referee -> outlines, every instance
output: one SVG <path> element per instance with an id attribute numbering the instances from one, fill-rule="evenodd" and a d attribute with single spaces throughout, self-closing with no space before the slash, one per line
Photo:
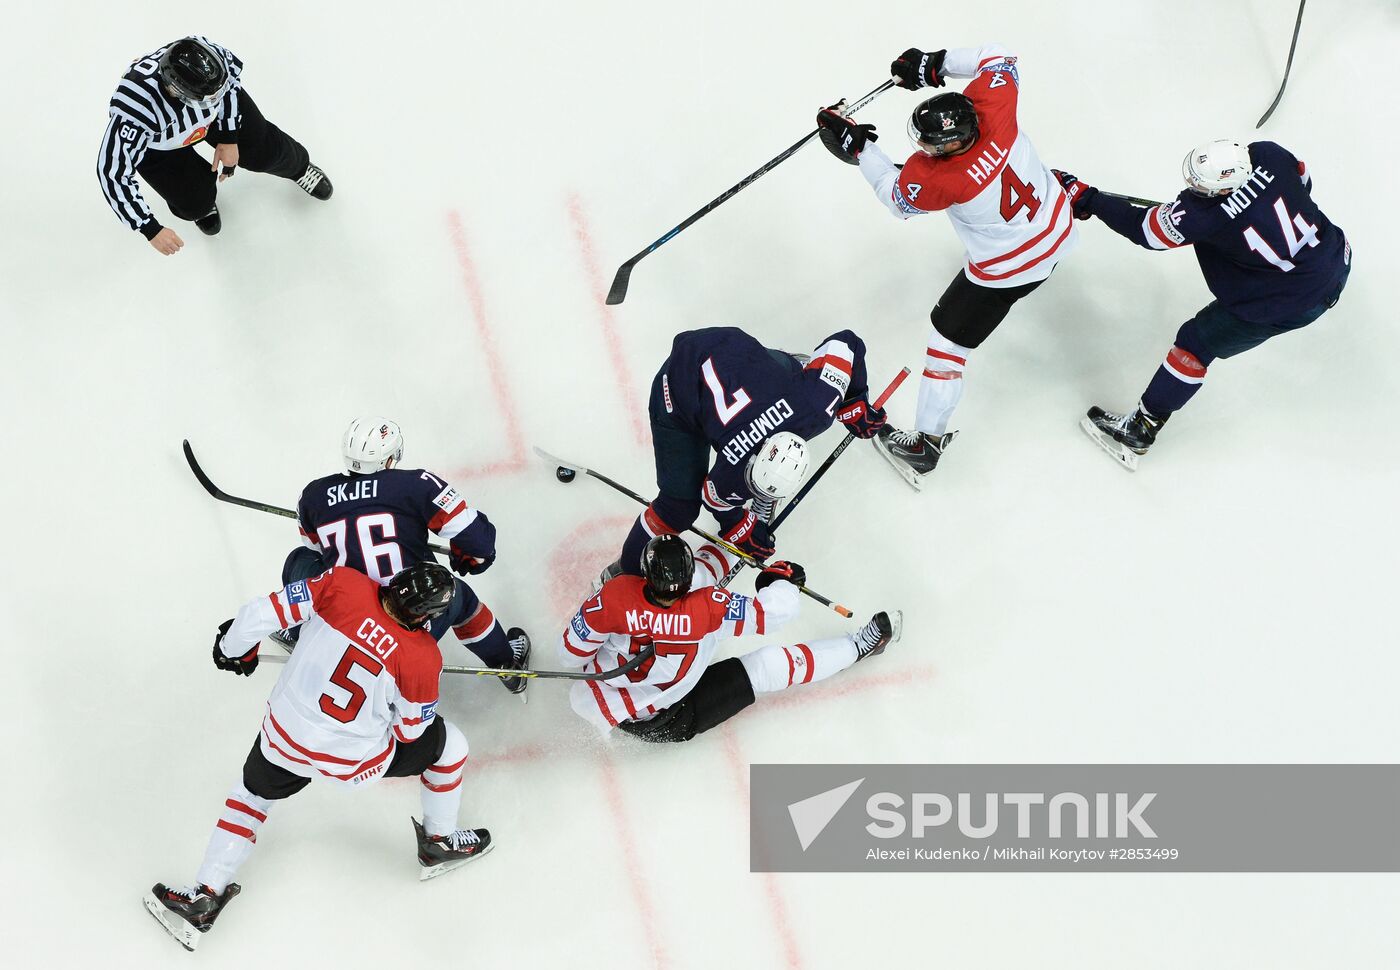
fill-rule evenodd
<path id="1" fill-rule="evenodd" d="M 141 233 L 160 254 L 172 255 L 184 246 L 174 229 L 160 225 L 136 184 L 137 175 L 166 201 L 173 216 L 194 222 L 205 235 L 217 235 L 222 225 L 216 201 L 216 184 L 233 175 L 238 166 L 292 180 L 312 197 L 326 201 L 332 194 L 332 184 L 321 169 L 310 162 L 308 150 L 265 118 L 241 84 L 242 62 L 229 51 L 199 36 L 185 37 L 135 61 L 119 83 L 109 105 L 110 118 L 102 142 L 96 169 L 105 197 L 115 213 L 128 227 Z M 213 164 L 207 163 L 192 147 L 202 140 L 214 147 Z"/>

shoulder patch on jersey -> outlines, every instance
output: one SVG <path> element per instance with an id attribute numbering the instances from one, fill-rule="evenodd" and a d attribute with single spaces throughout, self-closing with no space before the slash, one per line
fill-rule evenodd
<path id="1" fill-rule="evenodd" d="M 285 586 L 285 594 L 289 603 L 296 604 L 310 602 L 312 598 L 306 580 L 301 580 Z"/>
<path id="2" fill-rule="evenodd" d="M 978 73 L 990 73 L 994 75 L 988 84 L 988 88 L 996 88 L 1005 84 L 1008 77 L 1019 86 L 1019 74 L 1016 66 L 1017 58 L 1013 56 L 1008 56 L 981 67 Z"/>
<path id="3" fill-rule="evenodd" d="M 896 190 L 894 194 L 894 201 L 901 211 L 910 214 L 918 214 L 924 212 L 912 203 L 923 189 L 923 185 L 918 183 L 912 183 L 902 187 L 903 191 Z"/>
<path id="4" fill-rule="evenodd" d="M 437 701 L 433 701 L 423 706 L 420 719 L 423 723 L 429 721 L 436 715 Z"/>
<path id="5" fill-rule="evenodd" d="M 1185 237 L 1178 228 L 1185 214 L 1181 209 L 1180 200 L 1176 200 L 1171 203 L 1158 206 L 1156 210 L 1156 220 L 1159 228 L 1166 237 L 1179 246 L 1185 243 Z"/>
<path id="6" fill-rule="evenodd" d="M 450 511 L 463 501 L 454 486 L 448 485 L 432 500 L 433 504 L 446 511 Z"/>
<path id="7" fill-rule="evenodd" d="M 573 633 L 581 640 L 587 641 L 592 639 L 589 635 L 590 631 L 588 626 L 582 615 L 582 609 L 574 615 L 570 623 L 570 627 Z M 601 603 L 600 606 L 594 609 L 601 608 Z"/>
<path id="8" fill-rule="evenodd" d="M 728 621 L 740 621 L 746 616 L 747 597 L 740 595 L 732 595 L 729 600 L 728 607 L 724 618 Z"/>
<path id="9" fill-rule="evenodd" d="M 839 369 L 831 363 L 826 363 L 819 374 L 819 379 L 835 388 L 844 397 L 849 387 L 850 381 L 850 374 Z"/>

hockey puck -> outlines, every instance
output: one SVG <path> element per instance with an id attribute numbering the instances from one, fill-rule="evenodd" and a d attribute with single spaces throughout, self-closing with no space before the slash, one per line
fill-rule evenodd
<path id="1" fill-rule="evenodd" d="M 576 477 L 576 472 L 572 469 L 560 465 L 556 470 L 556 478 L 562 483 L 567 484 L 573 482 Z"/>

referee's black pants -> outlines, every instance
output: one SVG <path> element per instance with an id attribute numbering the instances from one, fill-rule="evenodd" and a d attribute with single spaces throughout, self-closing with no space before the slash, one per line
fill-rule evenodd
<path id="1" fill-rule="evenodd" d="M 217 174 L 211 170 L 210 163 L 190 145 L 174 150 L 148 152 L 137 168 L 140 178 L 164 199 L 173 215 L 190 221 L 203 217 L 214 208 L 217 189 Z M 292 180 L 300 179 L 309 164 L 309 153 L 302 145 L 265 118 L 245 89 L 238 94 L 242 117 L 237 139 L 239 150 L 238 169 L 267 173 Z M 212 127 L 206 141 L 212 145 L 219 145 L 218 134 Z"/>

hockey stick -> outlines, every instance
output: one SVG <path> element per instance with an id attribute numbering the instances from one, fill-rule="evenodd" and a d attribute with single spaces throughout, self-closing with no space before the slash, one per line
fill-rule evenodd
<path id="1" fill-rule="evenodd" d="M 1256 124 L 1256 129 L 1260 128 L 1270 117 L 1280 102 L 1287 84 L 1299 34 L 1306 0 L 1300 0 L 1299 8 L 1282 82 L 1274 100 Z"/>
<path id="2" fill-rule="evenodd" d="M 846 436 L 827 458 L 814 475 L 806 482 L 772 523 L 770 530 L 775 531 L 786 519 L 849 446 L 858 439 L 856 435 L 848 432 Z M 877 409 L 882 408 L 891 395 L 895 392 L 911 372 L 909 367 L 904 367 L 873 403 L 873 407 Z"/>
<path id="3" fill-rule="evenodd" d="M 1097 190 L 1104 196 L 1128 202 L 1134 205 L 1146 207 L 1154 207 L 1162 204 L 1156 201 L 1125 195 L 1109 192 L 1102 190 Z"/>
<path id="4" fill-rule="evenodd" d="M 517 677 L 528 679 L 559 679 L 593 681 L 609 680 L 630 673 L 651 658 L 655 652 L 655 645 L 649 645 L 627 662 L 606 672 L 596 673 L 541 670 L 525 670 L 449 665 L 441 667 L 444 673 L 502 677 Z M 283 664 L 288 662 L 290 655 L 271 654 L 260 658 L 264 662 Z"/>
<path id="5" fill-rule="evenodd" d="M 651 253 L 793 155 L 819 133 L 819 128 L 804 136 L 791 146 L 718 196 L 619 267 L 605 301 L 607 305 L 616 305 L 623 302 L 627 293 L 631 275 L 635 265 Z M 896 81 L 891 78 L 849 106 L 847 110 L 851 114 L 868 105 L 880 95 L 895 85 Z"/>
<path id="6" fill-rule="evenodd" d="M 547 462 L 556 466 L 556 476 L 562 482 L 571 482 L 579 472 L 600 481 L 644 506 L 650 504 L 644 497 L 616 481 L 586 466 L 557 457 L 536 446 L 534 452 Z M 692 525 L 689 531 L 737 556 L 746 563 L 760 569 L 766 565 L 763 561 L 710 533 Z M 830 608 L 844 617 L 850 618 L 854 615 L 849 609 L 802 585 L 800 592 Z"/>
<path id="7" fill-rule="evenodd" d="M 215 499 L 226 503 L 289 518 L 296 519 L 298 515 L 293 510 L 234 496 L 218 488 L 203 470 L 196 459 L 190 444 L 187 439 L 182 442 L 184 454 L 191 470 L 204 489 Z M 428 547 L 431 552 L 444 556 L 448 556 L 448 549 L 439 545 L 429 543 Z"/>

